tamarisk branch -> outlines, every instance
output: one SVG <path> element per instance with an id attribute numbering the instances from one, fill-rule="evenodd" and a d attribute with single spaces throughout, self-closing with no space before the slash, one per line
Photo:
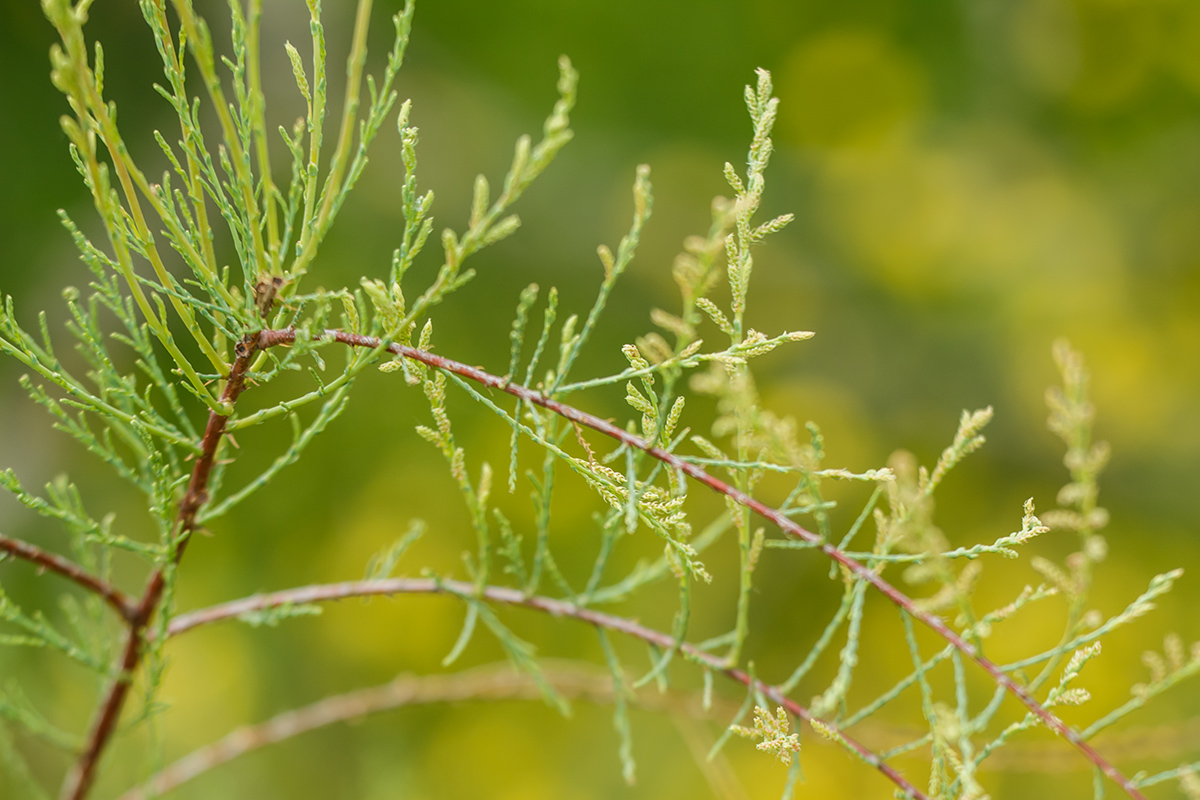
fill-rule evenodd
<path id="1" fill-rule="evenodd" d="M 318 338 L 352 346 L 383 350 L 468 379 L 490 388 L 504 392 L 610 437 L 629 447 L 638 449 L 712 489 L 774 524 L 786 535 L 809 543 L 857 577 L 873 586 L 910 616 L 920 621 L 985 670 L 996 684 L 1015 697 L 1048 728 L 1067 740 L 1097 768 L 1136 800 L 1146 800 L 1135 784 L 1081 737 L 975 647 L 946 625 L 940 618 L 917 607 L 914 601 L 881 577 L 877 572 L 852 558 L 837 547 L 796 523 L 783 513 L 709 474 L 703 467 L 680 458 L 607 421 L 484 370 L 406 345 L 385 342 L 376 337 L 326 329 Z M 297 336 L 295 329 L 263 330 L 257 338 L 257 346 L 262 349 L 294 342 Z"/>
<path id="2" fill-rule="evenodd" d="M 544 612 L 556 617 L 573 618 L 608 630 L 622 633 L 654 645 L 665 650 L 678 646 L 685 657 L 745 686 L 756 689 L 800 720 L 811 723 L 815 718 L 808 709 L 788 697 L 778 688 L 753 677 L 747 672 L 727 664 L 725 659 L 686 643 L 679 643 L 669 634 L 646 627 L 629 619 L 581 607 L 569 602 L 541 596 L 531 596 L 509 587 L 485 586 L 480 590 L 474 583 L 432 578 L 412 579 L 397 578 L 309 586 L 241 599 L 174 617 L 168 628 L 168 635 L 174 636 L 200 626 L 252 612 L 277 607 L 377 595 L 418 594 L 448 594 L 477 597 L 491 601 Z M 817 720 L 829 730 L 836 731 L 840 741 L 894 783 L 909 797 L 928 800 L 927 796 L 910 783 L 895 769 L 862 744 L 840 732 L 829 722 Z"/>
<path id="3" fill-rule="evenodd" d="M 137 616 L 138 602 L 134 599 L 102 578 L 92 574 L 71 560 L 43 550 L 32 544 L 0 534 L 0 550 L 35 564 L 42 568 L 56 573 L 74 582 L 82 588 L 99 596 L 109 603 L 125 621 L 130 622 Z"/>

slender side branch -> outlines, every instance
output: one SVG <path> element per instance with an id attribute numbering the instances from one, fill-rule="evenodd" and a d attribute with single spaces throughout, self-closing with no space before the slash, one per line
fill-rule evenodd
<path id="1" fill-rule="evenodd" d="M 405 345 L 391 343 L 386 345 L 387 351 L 460 376 L 517 397 L 642 451 L 707 486 L 776 525 L 785 534 L 810 543 L 861 580 L 868 582 L 913 618 L 920 621 L 984 669 L 996 683 L 1018 699 L 1050 729 L 1068 741 L 1093 764 L 1135 800 L 1146 800 L 1135 784 L 1061 720 L 975 647 L 946 625 L 942 619 L 918 608 L 914 601 L 881 577 L 877 572 L 852 558 L 836 546 L 794 522 L 783 513 L 709 474 L 703 467 L 655 446 L 607 421 L 555 400 L 538 392 L 477 368 Z M 357 347 L 379 348 L 383 343 L 379 338 L 326 329 L 321 337 Z M 262 331 L 257 344 L 262 348 L 293 342 L 296 336 L 295 329 Z"/>
<path id="2" fill-rule="evenodd" d="M 542 696 L 540 687 L 530 675 L 517 671 L 507 662 L 474 668 L 450 675 L 419 675 L 403 674 L 384 684 L 324 698 L 309 705 L 281 713 L 261 723 L 241 726 L 220 739 L 189 753 L 121 796 L 118 800 L 142 800 L 163 795 L 205 772 L 255 750 L 331 724 L 359 719 L 366 715 L 407 706 L 446 702 L 520 700 L 533 700 Z M 568 662 L 550 664 L 544 673 L 547 680 L 564 696 L 600 704 L 612 703 L 613 681 L 609 670 Z M 654 710 L 667 710 L 704 718 L 709 717 L 698 698 L 671 692 L 664 694 L 655 691 L 639 694 L 636 705 Z"/>
<path id="3" fill-rule="evenodd" d="M 0 534 L 0 550 L 33 563 L 67 578 L 83 588 L 101 597 L 109 603 L 124 620 L 130 622 L 136 617 L 139 602 L 105 580 L 92 574 L 71 560 L 43 550 L 32 544 Z"/>
<path id="4" fill-rule="evenodd" d="M 193 532 L 198 528 L 197 513 L 208 499 L 208 483 L 228 417 L 211 410 L 189 484 L 179 506 L 178 525 L 173 554 L 153 572 L 128 624 L 126 642 L 110 686 L 94 717 L 92 727 L 80 756 L 67 775 L 60 792 L 60 800 L 82 800 L 90 790 L 99 760 L 115 729 L 135 671 L 140 662 L 146 627 L 158 608 L 166 585 L 166 572 L 180 561 Z M 231 408 L 245 388 L 245 377 L 258 347 L 258 336 L 249 335 L 235 346 L 236 357 L 220 397 L 219 407 Z"/>
<path id="5" fill-rule="evenodd" d="M 729 667 L 725 659 L 686 643 L 679 644 L 670 634 L 645 627 L 632 620 L 582 607 L 566 601 L 533 595 L 508 587 L 486 586 L 481 589 L 473 583 L 429 578 L 417 579 L 396 578 L 309 586 L 263 595 L 257 595 L 177 616 L 170 623 L 167 634 L 173 636 L 202 625 L 269 608 L 375 595 L 418 594 L 450 594 L 475 597 L 544 612 L 556 617 L 569 617 L 609 630 L 616 631 L 652 644 L 664 650 L 677 647 L 687 658 L 746 686 L 752 686 L 797 718 L 810 723 L 814 718 L 809 710 L 788 697 L 777 687 L 769 685 L 740 669 Z M 894 783 L 910 797 L 925 800 L 929 799 L 892 767 L 863 745 L 838 730 L 842 742 Z M 837 732 L 836 726 L 822 720 L 822 725 Z"/>

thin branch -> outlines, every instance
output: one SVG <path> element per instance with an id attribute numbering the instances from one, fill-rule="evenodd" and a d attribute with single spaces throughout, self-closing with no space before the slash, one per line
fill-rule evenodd
<path id="1" fill-rule="evenodd" d="M 0 549 L 16 557 L 24 559 L 67 578 L 83 588 L 103 598 L 128 622 L 132 621 L 137 613 L 138 605 L 137 601 L 105 580 L 92 574 L 71 560 L 43 550 L 34 545 L 0 534 Z"/>
<path id="2" fill-rule="evenodd" d="M 166 571 L 179 562 L 194 531 L 198 528 L 197 513 L 208 499 L 208 482 L 228 418 L 211 411 L 189 483 L 179 507 L 174 553 L 170 558 L 170 563 L 161 565 L 153 572 L 128 624 L 126 641 L 111 684 L 96 713 L 84 748 L 66 777 L 60 792 L 60 800 L 82 800 L 91 789 L 99 760 L 115 729 L 135 671 L 140 662 L 146 627 L 156 611 L 166 586 Z M 256 336 L 249 335 L 235 346 L 236 357 L 219 400 L 219 407 L 231 408 L 245 388 L 245 377 L 258 346 Z"/>
<path id="3" fill-rule="evenodd" d="M 607 421 L 483 370 L 405 345 L 388 343 L 387 351 L 466 378 L 493 389 L 502 391 L 608 436 L 662 461 L 776 525 L 785 534 L 812 544 L 859 579 L 868 582 L 913 618 L 920 621 L 984 669 L 997 684 L 1013 695 L 1050 729 L 1067 740 L 1093 764 L 1135 800 L 1146 800 L 1135 784 L 1013 679 L 936 616 L 918 608 L 914 601 L 881 577 L 877 572 L 852 558 L 839 548 L 797 524 L 780 511 L 770 507 L 746 493 L 708 474 L 704 468 L 657 447 Z M 379 348 L 383 343 L 379 338 L 327 329 L 320 338 L 358 347 Z M 265 330 L 258 337 L 258 347 L 264 348 L 296 341 L 296 330 Z"/>
<path id="4" fill-rule="evenodd" d="M 261 723 L 239 727 L 217 741 L 189 753 L 121 796 L 118 800 L 143 800 L 165 794 L 205 772 L 255 750 L 331 724 L 359 719 L 366 715 L 407 706 L 468 701 L 532 700 L 542 696 L 541 691 L 530 675 L 517 671 L 508 662 L 475 668 L 448 675 L 400 675 L 388 683 L 325 698 L 306 706 L 281 713 Z M 571 662 L 551 663 L 545 669 L 545 678 L 564 696 L 600 704 L 612 703 L 613 683 L 609 671 Z M 640 707 L 686 713 L 690 716 L 708 717 L 698 698 L 672 692 L 664 694 L 655 691 L 640 694 L 636 701 Z"/>
<path id="5" fill-rule="evenodd" d="M 478 701 L 533 700 L 542 697 L 540 688 L 529 674 L 516 671 L 508 662 L 469 669 L 452 675 L 400 675 L 385 684 L 322 699 L 307 706 L 283 712 L 260 724 L 241 726 L 215 742 L 192 751 L 121 796 L 118 800 L 146 800 L 172 791 L 208 771 L 258 749 L 328 725 L 355 720 L 376 713 L 416 705 Z M 609 671 L 586 663 L 543 661 L 545 679 L 563 696 L 603 705 L 613 702 L 613 683 Z M 648 690 L 637 694 L 633 701 L 640 709 L 671 712 L 679 723 L 686 741 L 692 728 L 682 725 L 684 718 L 700 720 L 731 716 L 737 705 L 715 697 L 713 707 L 706 712 L 700 695 Z M 1079 762 L 1063 760 L 1071 750 L 1058 750 L 1043 743 L 1024 747 L 1012 745 L 991 758 L 984 768 L 989 770 L 1059 772 L 1079 767 Z M 1147 731 L 1137 732 L 1139 737 L 1124 744 L 1137 748 L 1129 755 L 1141 758 L 1177 750 L 1181 730 L 1170 727 L 1146 742 Z M 692 747 L 703 763 L 710 746 Z M 1109 747 L 1120 746 L 1121 739 L 1110 739 Z M 900 731 L 892 731 L 892 737 L 902 736 Z"/>
<path id="6" fill-rule="evenodd" d="M 752 686 L 797 718 L 810 723 L 814 718 L 809 710 L 788 697 L 778 688 L 751 677 L 747 672 L 728 666 L 725 659 L 686 643 L 680 644 L 669 634 L 645 627 L 632 620 L 582 607 L 566 601 L 539 596 L 532 596 L 508 587 L 486 586 L 481 589 L 473 583 L 429 578 L 415 579 L 395 578 L 315 585 L 245 598 L 176 616 L 168 626 L 168 635 L 173 636 L 199 626 L 270 608 L 375 595 L 420 594 L 449 594 L 477 597 L 496 602 L 542 611 L 556 617 L 569 617 L 637 638 L 665 650 L 677 646 L 686 657 L 746 686 Z M 914 799 L 929 800 L 926 796 L 869 749 L 839 731 L 844 743 Z M 820 721 L 833 730 L 837 730 L 830 722 Z"/>

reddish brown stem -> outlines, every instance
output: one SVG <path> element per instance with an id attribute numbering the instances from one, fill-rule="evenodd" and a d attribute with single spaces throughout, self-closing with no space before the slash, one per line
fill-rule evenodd
<path id="1" fill-rule="evenodd" d="M 83 588 L 103 598 L 128 622 L 135 618 L 138 607 L 137 601 L 105 580 L 92 574 L 71 560 L 43 550 L 34 545 L 0 534 L 0 551 L 4 551 L 16 557 L 24 559 L 67 578 Z"/>
<path id="2" fill-rule="evenodd" d="M 156 611 L 164 591 L 167 565 L 163 565 L 154 570 L 128 624 L 126 641 L 111 684 L 95 715 L 91 729 L 82 752 L 66 777 L 60 792 L 60 800 L 80 800 L 86 796 L 94 781 L 99 760 L 113 733 L 132 682 L 134 672 L 140 662 L 146 627 Z M 170 566 L 178 564 L 197 526 L 196 515 L 208 498 L 207 486 L 219 444 L 229 417 L 212 411 L 209 417 L 189 483 L 179 506 L 174 551 L 170 558 Z M 257 335 L 249 335 L 235 347 L 236 357 L 220 398 L 221 403 L 231 408 L 245 388 L 245 377 L 253 356 L 259 348 Z"/>
<path id="3" fill-rule="evenodd" d="M 665 650 L 676 646 L 676 641 L 670 634 L 648 628 L 632 620 L 578 606 L 570 602 L 539 596 L 532 596 L 508 587 L 486 586 L 481 589 L 473 583 L 450 580 L 396 578 L 309 586 L 241 599 L 177 616 L 168 626 L 168 635 L 176 635 L 202 625 L 269 608 L 375 595 L 418 594 L 450 594 L 473 597 L 541 611 L 556 617 L 568 617 L 645 641 Z M 788 697 L 779 689 L 753 677 L 743 670 L 729 667 L 724 659 L 684 642 L 678 648 L 689 659 L 746 686 L 755 688 L 799 719 L 810 723 L 814 718 L 809 710 Z M 926 800 L 926 796 L 892 767 L 863 745 L 838 731 L 843 742 L 911 797 Z M 837 730 L 834 724 L 822 721 L 831 730 Z"/>
<path id="4" fill-rule="evenodd" d="M 1135 800 L 1146 800 L 1136 786 L 1113 765 L 995 664 L 950 628 L 938 617 L 919 609 L 913 601 L 874 571 L 796 523 L 779 511 L 709 474 L 702 467 L 655 446 L 609 422 L 481 369 L 405 345 L 388 343 L 387 351 L 466 378 L 493 389 L 505 392 L 642 451 L 707 486 L 776 525 L 785 534 L 811 543 L 858 578 L 871 584 L 912 617 L 919 620 L 984 669 L 996 683 L 1014 696 L 1049 728 L 1067 740 L 1091 762 Z M 379 338 L 327 329 L 320 337 L 358 347 L 379 348 L 383 343 Z M 263 348 L 296 341 L 295 329 L 262 331 L 258 343 Z"/>

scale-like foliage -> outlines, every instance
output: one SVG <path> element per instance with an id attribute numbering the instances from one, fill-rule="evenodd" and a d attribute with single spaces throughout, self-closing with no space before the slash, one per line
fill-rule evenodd
<path id="1" fill-rule="evenodd" d="M 157 699 L 167 638 L 230 616 L 257 627 L 319 612 L 321 601 L 374 594 L 443 593 L 462 600 L 466 621 L 445 665 L 469 648 L 480 620 L 541 697 L 566 714 L 570 696 L 595 696 L 541 664 L 537 645 L 516 635 L 496 609 L 509 604 L 591 624 L 600 634 L 623 775 L 633 782 L 637 745 L 629 707 L 646 701 L 637 688 L 698 673 L 710 708 L 715 673 L 745 685 L 746 699 L 729 728 L 789 765 L 787 797 L 800 774 L 801 732 L 810 727 L 880 772 L 906 796 L 984 798 L 983 762 L 1009 741 L 1043 725 L 1068 739 L 1094 767 L 1098 797 L 1107 778 L 1136 798 L 1142 787 L 1177 778 L 1190 797 L 1197 793 L 1193 767 L 1128 779 L 1087 743 L 1093 735 L 1200 671 L 1200 657 L 1172 634 L 1144 659 L 1150 674 L 1127 701 L 1080 730 L 1061 723 L 1054 708 L 1089 703 L 1085 669 L 1107 634 L 1146 615 L 1181 573 L 1161 574 L 1121 613 L 1105 619 L 1087 609 L 1094 575 L 1107 554 L 1097 480 L 1110 452 L 1090 435 L 1093 416 L 1082 359 L 1064 343 L 1054 349 L 1064 386 L 1049 393 L 1050 428 L 1066 442 L 1070 481 L 1040 519 L 1028 500 L 1016 531 L 973 546 L 953 547 L 934 521 L 933 498 L 954 466 L 983 444 L 991 409 L 964 413 L 954 439 L 931 470 L 900 452 L 885 466 L 858 471 L 826 466 L 822 433 L 762 407 L 751 362 L 812 333 L 762 333 L 747 326 L 756 248 L 793 218 L 759 219 L 778 103 L 765 70 L 745 93 L 753 131 L 745 168 L 723 167 L 733 198 L 713 200 L 710 230 L 687 240 L 671 271 L 681 293 L 679 308 L 651 313 L 655 328 L 621 348 L 628 367 L 615 374 L 575 380 L 573 373 L 603 318 L 614 287 L 632 262 L 654 204 L 648 166 L 634 175 L 632 225 L 615 249 L 599 246 L 602 277 L 591 309 L 559 320 L 558 292 L 531 285 L 518 296 L 504 376 L 433 355 L 433 312 L 475 275 L 466 260 L 519 229 L 513 205 L 568 141 L 578 77 L 566 57 L 559 62 L 558 98 L 538 140 L 522 135 L 497 194 L 485 176 L 477 177 L 464 230 L 442 229 L 440 266 L 424 288 L 408 277 L 433 233 L 433 193 L 417 190 L 418 135 L 407 100 L 396 111 L 404 172 L 399 201 L 405 223 L 392 262 L 341 290 L 304 290 L 309 276 L 320 272 L 320 247 L 368 162 L 368 148 L 391 114 L 412 20 L 413 0 L 394 19 L 395 38 L 381 77 L 364 76 L 370 0 L 360 0 L 346 76 L 346 98 L 331 151 L 324 137 L 329 75 L 320 3 L 308 0 L 312 49 L 286 48 L 306 117 L 291 130 L 278 129 L 292 161 L 288 186 L 276 186 L 271 170 L 259 41 L 261 3 L 233 4 L 231 47 L 223 57 L 189 0 L 140 0 L 141 11 L 162 57 L 164 83 L 156 87 L 179 116 L 179 137 L 155 136 L 171 167 L 156 183 L 138 167 L 104 92 L 104 50 L 85 37 L 89 0 L 42 0 L 61 41 L 52 51 L 52 79 L 72 109 L 61 123 L 107 239 L 94 244 L 65 214 L 62 219 L 93 276 L 89 292 L 63 291 L 82 374 L 60 362 L 44 314 L 30 332 L 9 297 L 0 311 L 0 350 L 28 368 L 22 384 L 65 431 L 141 493 L 158 535 L 138 539 L 64 477 L 38 494 L 4 471 L 0 484 L 28 508 L 63 525 L 68 557 L 0 534 L 0 551 L 71 581 L 86 594 L 65 596 L 60 614 L 25 607 L 0 589 L 1 645 L 55 650 L 101 678 L 92 724 L 82 732 L 61 731 L 15 684 L 0 692 L 0 752 L 14 781 L 40 792 L 16 742 L 34 737 L 75 754 L 61 797 L 88 795 L 102 757 L 130 729 L 168 711 Z M 416 431 L 442 455 L 466 505 L 478 547 L 464 559 L 468 576 L 391 577 L 423 526 L 420 522 L 368 566 L 366 580 L 288 590 L 181 614 L 176 607 L 177 567 L 193 534 L 237 507 L 293 464 L 345 409 L 356 378 L 369 366 L 401 375 L 392 392 L 422 386 L 432 419 Z M 808 559 L 828 559 L 842 601 L 793 670 L 773 684 L 744 663 L 758 565 L 778 549 L 806 549 Z M 395 689 L 329 700 L 151 778 L 144 789 L 159 793 L 248 749 L 321 725 L 405 703 Z M 532 488 L 531 530 L 512 522 L 492 492 L 493 470 L 456 441 L 447 394 L 460 391 L 511 432 L 508 495 L 526 478 Z M 573 587 L 554 559 L 551 502 L 563 481 L 578 481 L 594 493 L 598 548 L 585 585 Z M 1061 562 L 1034 555 L 1029 563 L 1047 581 L 993 610 L 979 604 L 973 591 L 988 560 L 1021 558 L 1034 538 L 1054 528 L 1077 532 L 1080 549 Z M 993 630 L 1056 594 L 1067 600 L 1059 644 L 1003 665 L 988 660 Z M 878 592 L 897 606 L 912 670 L 873 700 L 855 690 L 859 664 L 896 655 L 864 632 Z M 287 417 L 292 440 L 258 476 L 229 487 L 225 467 L 238 456 L 230 434 Z M 728 632 L 699 643 L 690 638 L 693 591 L 729 573 L 739 582 Z M 901 696 L 920 704 L 912 740 L 876 754 L 857 740 L 857 728 Z M 666 580 L 675 587 L 678 603 L 669 634 L 599 610 Z M 852 526 L 838 530 L 824 488 L 828 480 L 868 484 Z M 627 536 L 657 536 L 663 556 L 616 575 L 611 557 Z M 590 393 L 623 384 L 630 413 L 616 424 L 585 413 Z M 262 388 L 291 371 L 308 371 L 313 385 L 279 403 L 255 405 Z M 118 551 L 140 558 L 148 576 L 141 591 L 117 587 L 112 562 Z M 891 759 L 914 751 L 928 756 L 928 781 L 920 788 L 891 766 Z M 611 634 L 640 639 L 650 650 L 650 668 L 638 676 Z M 792 488 L 775 508 L 754 498 L 767 476 L 788 480 Z M 827 685 L 814 683 L 813 666 L 839 642 L 835 670 Z M 725 510 L 706 517 L 693 496 L 709 489 L 724 495 Z M 707 556 L 727 533 L 737 540 L 737 565 Z M 695 417 L 687 392 L 714 398 L 716 418 Z M 146 696 L 135 715 L 124 708 L 135 679 Z M 979 668 L 995 688 L 981 697 L 967 672 Z M 930 655 L 916 633 L 930 628 L 943 644 Z M 540 469 L 521 474 L 522 451 L 539 453 Z M 528 357 L 527 329 L 541 302 L 540 326 Z M 1015 720 L 1002 709 L 1010 694 L 1027 707 Z M 897 589 L 888 571 L 921 591 L 915 600 Z M 465 696 L 487 696 L 493 685 L 466 682 Z M 874 542 L 854 545 L 874 522 Z M 754 729 L 739 725 L 753 707 Z"/>

